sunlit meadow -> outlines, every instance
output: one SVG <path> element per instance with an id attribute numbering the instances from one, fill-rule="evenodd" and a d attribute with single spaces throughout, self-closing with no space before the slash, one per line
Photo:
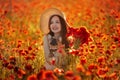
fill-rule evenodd
<path id="1" fill-rule="evenodd" d="M 0 80 L 120 80 L 120 0 L 65 0 L 0 0 Z M 64 12 L 67 21 L 70 26 L 69 25 L 69 30 L 68 37 L 71 43 L 70 44 L 71 48 L 67 57 L 66 60 L 68 64 L 64 70 L 56 69 L 52 71 L 45 70 L 44 65 L 43 41 L 43 34 L 40 29 L 40 16 L 43 11 L 54 6 Z M 80 32 L 78 31 L 86 29 L 87 33 L 82 32 L 82 36 Z M 74 38 L 77 37 L 78 38 L 84 37 L 81 41 Z M 75 39 L 77 43 L 73 43 Z M 79 36 L 74 36 L 74 35 L 78 35 Z"/>

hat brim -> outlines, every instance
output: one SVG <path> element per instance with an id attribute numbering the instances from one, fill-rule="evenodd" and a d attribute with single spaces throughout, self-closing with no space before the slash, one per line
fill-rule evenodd
<path id="1" fill-rule="evenodd" d="M 41 14 L 40 21 L 40 27 L 41 31 L 45 34 L 49 33 L 48 22 L 49 22 L 49 18 L 53 15 L 59 15 L 65 19 L 65 17 L 63 13 L 59 10 L 55 8 L 50 8 L 46 10 Z"/>

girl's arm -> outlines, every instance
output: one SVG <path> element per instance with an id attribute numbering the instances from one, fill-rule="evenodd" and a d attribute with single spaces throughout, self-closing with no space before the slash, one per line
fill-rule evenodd
<path id="1" fill-rule="evenodd" d="M 48 40 L 47 35 L 44 35 L 43 39 L 44 41 L 43 42 L 43 46 L 44 50 L 45 60 L 49 63 L 50 63 L 49 58 L 50 51 L 49 48 L 49 44 Z"/>

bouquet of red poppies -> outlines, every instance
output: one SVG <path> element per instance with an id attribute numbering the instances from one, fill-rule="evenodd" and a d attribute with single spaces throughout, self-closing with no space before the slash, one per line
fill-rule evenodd
<path id="1" fill-rule="evenodd" d="M 82 44 L 87 43 L 88 43 L 88 38 L 89 40 L 90 35 L 86 28 L 84 27 L 77 28 L 69 27 L 68 30 L 67 38 L 68 38 L 70 46 L 69 44 L 69 46 L 74 49 L 78 49 Z"/>

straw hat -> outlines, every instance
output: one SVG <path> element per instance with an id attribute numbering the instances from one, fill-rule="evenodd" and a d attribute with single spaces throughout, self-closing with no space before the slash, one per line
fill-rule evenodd
<path id="1" fill-rule="evenodd" d="M 65 19 L 65 17 L 63 13 L 58 9 L 54 8 L 50 8 L 46 10 L 41 14 L 40 21 L 40 27 L 41 31 L 45 34 L 47 34 L 49 31 L 48 25 L 49 19 L 51 16 L 57 14 L 55 15 L 59 15 Z"/>

